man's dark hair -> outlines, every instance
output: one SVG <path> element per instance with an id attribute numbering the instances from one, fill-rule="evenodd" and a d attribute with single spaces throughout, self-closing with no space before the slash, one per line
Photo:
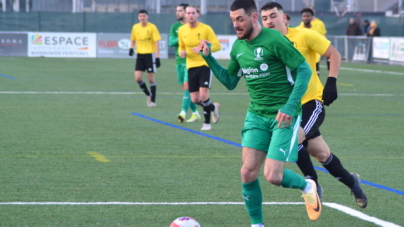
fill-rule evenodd
<path id="1" fill-rule="evenodd" d="M 289 14 L 285 14 L 288 21 L 290 21 L 291 17 L 290 18 Z"/>
<path id="2" fill-rule="evenodd" d="M 276 2 L 269 2 L 265 4 L 261 7 L 261 11 L 272 10 L 270 9 L 277 8 L 278 10 L 282 10 L 283 12 L 283 9 L 282 5 Z"/>
<path id="3" fill-rule="evenodd" d="M 306 12 L 310 13 L 313 17 L 314 15 L 314 11 L 310 8 L 305 8 L 301 10 L 301 14 L 302 14 Z"/>
<path id="4" fill-rule="evenodd" d="M 251 15 L 252 13 L 256 13 L 257 11 L 257 7 L 254 0 L 235 0 L 230 7 L 230 11 L 235 11 L 239 9 L 244 9 L 244 10 L 247 15 Z"/>
<path id="5" fill-rule="evenodd" d="M 184 11 L 188 5 L 189 6 L 190 5 L 186 3 L 182 3 L 177 6 L 179 6 L 183 7 Z"/>
<path id="6" fill-rule="evenodd" d="M 148 15 L 148 14 L 147 10 L 141 9 L 143 10 L 140 10 L 138 14 L 142 14 L 143 13 L 147 15 Z"/>

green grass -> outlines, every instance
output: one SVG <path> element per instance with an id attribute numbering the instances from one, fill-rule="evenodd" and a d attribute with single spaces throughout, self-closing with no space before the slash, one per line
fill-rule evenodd
<path id="1" fill-rule="evenodd" d="M 241 148 L 225 142 L 240 143 L 240 133 L 249 100 L 243 79 L 234 91 L 228 91 L 216 80 L 212 81 L 211 100 L 221 104 L 221 120 L 212 130 L 204 133 L 221 139 L 203 136 L 188 130 L 200 132 L 201 122 L 178 125 L 176 118 L 181 106 L 182 91 L 176 80 L 174 59 L 162 60 L 162 66 L 156 75 L 158 89 L 157 108 L 146 108 L 146 99 L 133 79 L 134 60 L 121 59 L 67 59 L 45 58 L 13 58 L 1 57 L 0 62 L 0 123 L 0 202 L 150 202 L 154 203 L 171 202 L 242 202 L 239 171 Z M 348 171 L 358 172 L 364 181 L 382 186 L 362 185 L 369 197 L 369 206 L 364 210 L 357 207 L 347 188 L 325 172 L 318 171 L 320 183 L 324 188 L 324 202 L 341 204 L 382 220 L 404 226 L 402 212 L 404 208 L 403 184 L 404 164 L 402 126 L 404 119 L 403 91 L 404 75 L 402 66 L 393 66 L 343 63 L 343 68 L 349 68 L 384 71 L 380 73 L 341 69 L 338 81 L 339 98 L 330 107 L 326 107 L 327 116 L 321 131 L 332 151 L 337 154 Z M 0 226 L 167 226 L 177 217 L 187 215 L 194 217 L 205 227 L 222 226 L 230 227 L 249 226 L 249 221 L 244 205 L 8 205 L 0 204 Z M 378 226 L 324 205 L 320 220 L 312 223 L 307 217 L 304 205 L 264 205 L 265 220 L 266 226 Z M 260 176 L 265 202 L 302 202 L 299 191 L 272 186 Z M 98 161 L 87 152 L 97 152 L 111 162 Z M 286 167 L 300 173 L 295 163 L 288 163 Z M 321 78 L 325 80 L 327 71 L 322 67 Z M 382 187 L 398 190 L 401 194 L 380 188 Z M 384 72 L 397 72 L 402 74 L 389 74 Z M 322 166 L 313 159 L 315 166 Z"/>

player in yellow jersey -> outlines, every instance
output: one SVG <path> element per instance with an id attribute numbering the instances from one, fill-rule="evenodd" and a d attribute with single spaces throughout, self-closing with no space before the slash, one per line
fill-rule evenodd
<path id="1" fill-rule="evenodd" d="M 181 112 L 179 113 L 177 117 L 180 123 L 183 123 L 185 120 L 186 113 L 189 108 L 192 110 L 192 116 L 185 122 L 194 122 L 199 120 L 200 116 L 197 110 L 197 106 L 191 101 L 190 95 L 188 87 L 188 75 L 186 67 L 186 60 L 180 57 L 178 51 L 178 29 L 182 26 L 187 23 L 185 17 L 185 9 L 190 4 L 182 3 L 176 7 L 176 16 L 178 21 L 171 26 L 169 38 L 169 46 L 175 47 L 176 53 L 176 63 L 177 79 L 178 83 L 182 85 L 183 92 Z"/>
<path id="2" fill-rule="evenodd" d="M 154 74 L 156 72 L 156 68 L 160 67 L 160 59 L 159 41 L 161 38 L 158 30 L 156 26 L 148 21 L 148 12 L 145 10 L 140 10 L 138 14 L 139 23 L 133 25 L 130 40 L 131 40 L 130 45 L 129 56 L 133 56 L 134 52 L 134 48 L 136 44 L 136 52 L 137 56 L 134 76 L 136 80 L 140 87 L 147 96 L 147 107 L 156 107 L 156 84 Z M 142 77 L 143 71 L 147 71 L 147 75 L 150 85 L 150 93 Z"/>
<path id="3" fill-rule="evenodd" d="M 313 30 L 324 36 L 325 36 L 327 32 L 325 26 L 323 22 L 317 18 L 315 18 L 315 13 L 313 9 L 308 7 L 309 8 L 306 8 L 302 9 L 301 13 L 302 17 L 302 21 L 298 27 L 296 28 L 306 28 L 312 30 Z M 320 69 L 319 62 L 321 57 L 318 53 L 316 56 L 316 70 L 319 77 L 320 74 Z M 327 59 L 327 64 L 329 64 L 329 62 Z"/>
<path id="4" fill-rule="evenodd" d="M 351 174 L 344 168 L 336 155 L 332 153 L 321 135 L 319 128 L 324 120 L 325 116 L 325 111 L 323 103 L 328 106 L 337 98 L 337 94 L 336 81 L 340 68 L 341 57 L 339 53 L 330 43 L 325 37 L 316 32 L 307 29 L 291 28 L 285 26 L 286 17 L 283 12 L 283 8 L 278 2 L 271 2 L 261 6 L 261 18 L 264 26 L 279 31 L 290 40 L 293 44 L 306 59 L 312 69 L 315 69 L 316 57 L 317 53 L 331 59 L 329 75 L 326 84 L 324 88 L 319 78 L 314 71 L 309 82 L 307 90 L 302 99 L 302 118 L 301 127 L 299 131 L 299 151 L 297 164 L 303 173 L 307 178 L 312 178 L 318 185 L 317 176 L 307 151 L 313 156 L 328 170 L 331 175 L 350 188 L 354 195 L 357 204 L 362 208 L 367 207 L 367 197 L 361 188 L 359 179 L 356 173 Z M 320 190 L 319 195 L 323 193 Z"/>
<path id="5" fill-rule="evenodd" d="M 193 103 L 203 106 L 205 120 L 201 130 L 211 130 L 210 117 L 212 118 L 213 123 L 217 123 L 219 119 L 219 103 L 212 103 L 209 96 L 209 90 L 211 86 L 212 75 L 208 65 L 199 53 L 195 54 L 192 50 L 193 48 L 198 47 L 201 40 L 209 40 L 212 44 L 212 52 L 215 52 L 221 49 L 220 43 L 214 32 L 210 26 L 198 21 L 199 16 L 200 14 L 198 9 L 194 6 L 187 6 L 185 16 L 187 23 L 178 29 L 179 50 L 180 57 L 186 58 L 186 65 L 188 72 L 188 82 L 190 95 Z"/>

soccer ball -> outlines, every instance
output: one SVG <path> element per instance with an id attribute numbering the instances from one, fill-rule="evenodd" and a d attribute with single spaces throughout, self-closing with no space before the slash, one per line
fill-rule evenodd
<path id="1" fill-rule="evenodd" d="M 170 227 L 201 227 L 201 226 L 196 220 L 191 217 L 190 217 L 184 216 L 186 217 L 180 217 L 176 219 L 171 223 Z"/>

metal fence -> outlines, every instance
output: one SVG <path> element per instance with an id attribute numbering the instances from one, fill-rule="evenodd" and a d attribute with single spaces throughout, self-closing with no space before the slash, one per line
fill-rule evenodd
<path id="1" fill-rule="evenodd" d="M 340 53 L 343 61 L 352 62 L 361 62 L 366 63 L 372 61 L 371 57 L 371 50 L 372 38 L 364 36 L 327 36 L 331 43 Z"/>

